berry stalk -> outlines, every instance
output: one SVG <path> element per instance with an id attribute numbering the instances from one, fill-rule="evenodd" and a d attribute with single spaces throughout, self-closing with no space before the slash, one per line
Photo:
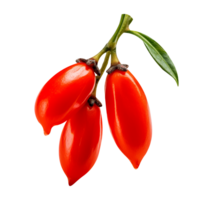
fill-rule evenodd
<path id="1" fill-rule="evenodd" d="M 132 18 L 132 17 L 126 14 L 122 14 L 121 17 L 119 24 L 115 32 L 109 41 L 100 52 L 93 57 L 88 60 L 90 60 L 94 61 L 97 67 L 97 64 L 102 55 L 106 53 L 106 55 L 102 66 L 98 74 L 98 76 L 96 76 L 96 83 L 93 91 L 89 99 L 88 100 L 89 105 L 92 106 L 94 105 L 95 102 L 100 108 L 102 106 L 101 102 L 96 98 L 96 93 L 98 84 L 107 66 L 110 55 L 111 55 L 111 65 L 116 65 L 120 64 L 120 63 L 117 57 L 116 50 L 116 46 L 119 39 L 121 35 L 125 32 L 129 30 L 129 26 L 133 19 Z M 125 71 L 127 67 L 123 67 L 124 69 Z"/>

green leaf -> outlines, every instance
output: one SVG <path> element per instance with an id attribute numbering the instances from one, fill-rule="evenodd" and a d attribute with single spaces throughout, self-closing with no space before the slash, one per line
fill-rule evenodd
<path id="1" fill-rule="evenodd" d="M 152 57 L 162 69 L 175 79 L 175 80 L 178 86 L 179 85 L 179 81 L 177 72 L 175 67 L 172 61 L 164 49 L 155 41 L 151 38 L 139 32 L 135 31 L 128 30 L 126 33 L 129 33 L 134 35 L 140 38 L 144 43 L 148 51 Z"/>

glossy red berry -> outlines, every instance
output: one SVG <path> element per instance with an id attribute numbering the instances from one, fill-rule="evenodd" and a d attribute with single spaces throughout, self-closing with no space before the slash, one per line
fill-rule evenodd
<path id="1" fill-rule="evenodd" d="M 38 121 L 43 127 L 45 135 L 47 135 L 50 133 L 51 129 L 54 125 L 57 125 L 62 123 L 69 119 L 71 114 L 76 111 L 87 101 L 89 97 L 92 92 L 95 85 L 95 75 L 92 68 L 84 63 L 77 63 L 66 68 L 62 70 L 56 74 L 44 85 L 39 94 L 36 100 L 35 107 L 35 113 Z"/>
<path id="2" fill-rule="evenodd" d="M 62 168 L 68 179 L 68 182 L 70 186 L 72 185 L 83 176 L 92 168 L 96 161 L 99 153 L 101 143 L 102 135 L 102 120 L 100 108 L 95 104 L 91 107 L 87 102 L 80 110 L 67 121 L 62 132 L 59 148 L 59 153 L 60 161 Z"/>
<path id="3" fill-rule="evenodd" d="M 151 141 L 152 131 L 151 120 L 149 108 L 147 100 L 142 88 L 138 82 L 135 78 L 129 71 L 124 72 L 122 71 L 116 70 L 107 76 L 105 87 L 105 95 L 107 115 L 110 128 L 113 137 L 118 147 L 121 151 L 131 162 L 134 168 L 138 168 L 142 159 L 146 153 L 149 147 Z"/>

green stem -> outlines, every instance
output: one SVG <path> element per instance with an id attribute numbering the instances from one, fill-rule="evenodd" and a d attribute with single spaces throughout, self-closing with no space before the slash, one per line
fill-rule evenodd
<path id="1" fill-rule="evenodd" d="M 111 51 L 111 66 L 115 65 L 120 64 L 120 62 L 117 56 L 116 49 L 116 48 L 112 50 Z"/>
<path id="2" fill-rule="evenodd" d="M 100 58 L 103 54 L 107 52 L 107 47 L 105 46 L 99 53 L 92 57 L 95 61 L 96 59 L 96 62 L 98 62 Z"/>
<path id="3" fill-rule="evenodd" d="M 91 95 L 92 96 L 96 97 L 96 92 L 98 84 L 107 66 L 110 55 L 111 55 L 111 65 L 115 65 L 120 64 L 116 52 L 116 47 L 118 40 L 123 33 L 129 30 L 129 26 L 133 19 L 132 18 L 132 17 L 126 14 L 122 14 L 121 17 L 120 22 L 115 32 L 109 41 L 100 52 L 91 58 L 92 59 L 93 59 L 98 63 L 99 60 L 101 56 L 105 53 L 106 53 L 106 55 L 102 66 L 100 70 L 101 71 L 101 75 L 100 76 L 96 76 L 96 84 L 94 89 Z"/>
<path id="4" fill-rule="evenodd" d="M 129 26 L 133 19 L 132 18 L 132 17 L 126 14 L 122 14 L 121 17 L 120 22 L 114 34 L 107 44 L 106 46 L 111 50 L 114 50 L 112 49 L 116 48 L 117 43 L 119 38 L 125 31 L 129 30 Z"/>
<path id="5" fill-rule="evenodd" d="M 108 51 L 112 51 L 112 50 L 116 49 L 116 47 L 118 40 L 120 37 L 124 32 L 129 30 L 129 26 L 133 19 L 132 18 L 132 17 L 126 14 L 122 14 L 121 17 L 120 22 L 115 32 L 109 41 L 101 51 L 93 57 L 91 58 L 97 61 L 95 62 L 98 62 L 101 56 Z"/>
<path id="6" fill-rule="evenodd" d="M 92 93 L 92 96 L 96 96 L 96 92 L 98 84 L 107 66 L 110 55 L 111 52 L 109 50 L 106 54 L 104 61 L 100 70 L 101 74 L 100 76 L 96 76 L 96 84 L 94 89 Z"/>

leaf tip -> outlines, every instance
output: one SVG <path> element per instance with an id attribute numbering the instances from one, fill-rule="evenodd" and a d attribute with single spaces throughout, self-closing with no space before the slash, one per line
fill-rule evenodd
<path id="1" fill-rule="evenodd" d="M 177 83 L 175 83 L 178 90 L 179 88 L 179 82 Z"/>

